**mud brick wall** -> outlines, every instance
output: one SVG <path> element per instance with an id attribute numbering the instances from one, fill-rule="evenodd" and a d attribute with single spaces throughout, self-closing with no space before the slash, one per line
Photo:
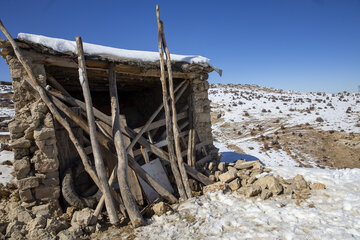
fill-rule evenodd
<path id="1" fill-rule="evenodd" d="M 214 160 L 217 158 L 218 149 L 213 146 L 213 139 L 211 126 L 210 109 L 210 101 L 208 95 L 209 84 L 207 80 L 208 78 L 208 74 L 201 74 L 200 77 L 191 81 L 191 82 L 193 109 L 194 126 L 198 134 L 199 138 L 201 142 L 211 142 L 206 147 L 208 153 L 212 155 Z"/>
<path id="2" fill-rule="evenodd" d="M 30 206 L 51 202 L 58 205 L 58 199 L 60 195 L 59 166 L 59 162 L 57 158 L 57 151 L 54 125 L 52 116 L 45 104 L 41 99 L 37 99 L 32 95 L 33 91 L 31 87 L 27 84 L 25 80 L 28 76 L 20 63 L 15 56 L 7 55 L 6 60 L 9 66 L 11 76 L 13 80 L 13 88 L 14 94 L 13 98 L 15 109 L 15 117 L 9 122 L 10 139 L 10 143 L 13 149 L 15 158 L 14 165 L 15 174 L 18 181 L 19 194 L 22 201 Z M 46 75 L 43 65 L 37 63 L 29 62 L 41 85 L 45 87 Z"/>

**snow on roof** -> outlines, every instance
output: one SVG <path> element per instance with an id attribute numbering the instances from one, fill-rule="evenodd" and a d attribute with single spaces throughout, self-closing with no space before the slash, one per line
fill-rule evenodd
<path id="1" fill-rule="evenodd" d="M 145 51 L 129 50 L 110 47 L 87 43 L 83 43 L 83 46 L 85 54 L 94 55 L 105 55 L 120 58 L 132 59 L 137 60 L 154 62 L 159 60 L 159 53 L 157 52 Z M 39 44 L 52 49 L 58 52 L 65 53 L 71 52 L 76 54 L 77 52 L 76 42 L 74 41 L 67 40 L 39 35 L 24 33 L 18 33 L 18 39 L 24 40 L 32 43 Z M 171 61 L 182 62 L 194 63 L 203 64 L 209 64 L 210 60 L 207 58 L 201 56 L 183 55 L 171 54 Z"/>

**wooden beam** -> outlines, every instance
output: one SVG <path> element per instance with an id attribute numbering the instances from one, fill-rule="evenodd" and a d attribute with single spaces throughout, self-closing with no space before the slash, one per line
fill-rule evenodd
<path id="1" fill-rule="evenodd" d="M 124 141 L 121 131 L 120 108 L 118 100 L 116 80 L 114 67 L 111 63 L 109 71 L 109 89 L 110 93 L 111 101 L 112 123 L 113 137 L 118 159 L 117 173 L 120 191 L 126 209 L 133 226 L 137 227 L 145 225 L 145 222 L 139 210 L 136 202 L 134 198 L 131 193 L 128 181 L 128 155 L 125 148 Z M 106 198 L 105 203 L 106 205 Z"/>
<path id="2" fill-rule="evenodd" d="M 165 125 L 166 125 L 166 119 L 162 119 L 151 123 L 147 128 L 146 131 L 148 131 L 159 128 Z M 178 115 L 178 121 L 182 120 L 183 119 L 188 117 L 188 113 L 186 110 Z M 145 125 L 141 127 L 139 127 L 134 129 L 134 131 L 140 133 L 140 132 L 145 126 Z M 144 130 L 143 133 L 145 132 Z"/>

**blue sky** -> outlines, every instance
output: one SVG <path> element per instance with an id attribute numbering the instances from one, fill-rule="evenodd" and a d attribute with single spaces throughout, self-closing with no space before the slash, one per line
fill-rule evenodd
<path id="1" fill-rule="evenodd" d="M 343 91 L 357 91 L 360 84 L 360 0 L 255 0 L 221 1 L 217 0 L 197 1 L 153 1 L 149 0 L 137 1 L 96 1 L 36 0 L 32 1 L 2 0 L 1 20 L 14 37 L 20 32 L 32 33 L 73 40 L 78 34 L 87 42 L 128 49 L 157 51 L 157 31 L 155 5 L 159 3 L 168 45 L 172 53 L 201 55 L 212 59 L 210 63 L 224 70 L 222 78 L 215 73 L 210 74 L 209 82 L 255 84 L 289 90 L 338 92 Z M 9 71 L 4 59 L 0 59 L 0 80 L 10 80 Z M 1 32 L 0 37 L 4 38 Z"/>

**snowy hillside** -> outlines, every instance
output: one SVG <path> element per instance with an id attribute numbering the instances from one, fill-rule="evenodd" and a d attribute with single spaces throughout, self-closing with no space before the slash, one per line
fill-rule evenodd
<path id="1" fill-rule="evenodd" d="M 233 151 L 249 154 L 260 159 L 268 166 L 310 166 L 343 168 L 344 167 L 360 167 L 360 112 L 360 93 L 340 93 L 336 94 L 316 93 L 303 93 L 277 90 L 251 85 L 212 85 L 209 91 L 209 97 L 212 102 L 212 114 L 213 132 L 216 138 L 215 144 L 222 152 Z"/>

